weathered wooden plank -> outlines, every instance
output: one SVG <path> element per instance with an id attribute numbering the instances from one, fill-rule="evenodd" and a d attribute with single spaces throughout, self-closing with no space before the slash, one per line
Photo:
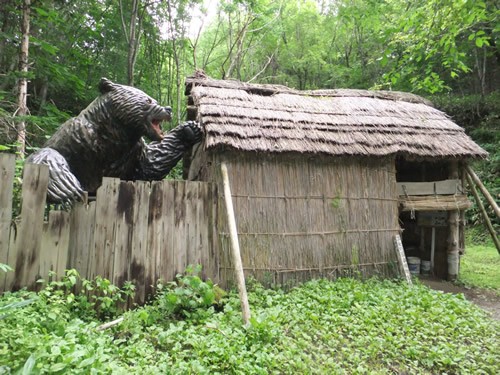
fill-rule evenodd
<path id="1" fill-rule="evenodd" d="M 5 263 L 6 261 L 9 244 L 9 236 L 12 217 L 13 184 L 15 168 L 15 155 L 11 154 L 0 154 L 0 234 L 0 263 Z"/>
<path id="2" fill-rule="evenodd" d="M 111 281 L 116 285 L 123 286 L 124 282 L 130 280 L 130 268 L 133 238 L 134 232 L 134 211 L 136 195 L 135 192 L 135 183 L 122 181 L 119 185 L 118 190 L 118 197 L 115 218 L 116 221 L 114 243 L 114 261 Z"/>
<path id="3" fill-rule="evenodd" d="M 186 207 L 185 225 L 187 242 L 186 243 L 186 259 L 184 269 L 189 265 L 201 265 L 201 247 L 203 243 L 203 239 L 198 235 L 201 216 L 200 218 L 200 212 L 202 208 L 203 202 L 201 199 L 199 190 L 200 186 L 200 182 L 195 182 L 193 183 L 185 184 L 186 192 L 186 197 L 185 201 Z"/>
<path id="4" fill-rule="evenodd" d="M 149 251 L 148 240 L 148 221 L 149 205 L 148 203 L 150 191 L 150 183 L 143 181 L 138 181 L 134 183 L 136 187 L 133 211 L 134 213 L 133 225 L 134 231 L 132 242 L 131 256 L 130 273 L 129 277 L 136 287 L 136 291 L 135 302 L 141 304 L 146 301 L 146 278 L 145 276 L 147 255 Z"/>
<path id="5" fill-rule="evenodd" d="M 15 154 L 0 154 L 0 234 L 0 263 L 7 264 L 9 249 L 10 227 L 11 229 L 12 215 L 13 185 L 15 170 Z M 4 290 L 5 286 L 5 274 L 0 273 L 0 292 Z"/>
<path id="6" fill-rule="evenodd" d="M 196 234 L 198 242 L 198 252 L 199 262 L 202 266 L 202 276 L 206 278 L 214 278 L 213 270 L 212 259 L 210 252 L 210 246 L 212 239 L 210 232 L 213 226 L 212 221 L 212 215 L 211 211 L 213 207 L 210 201 L 212 185 L 205 183 L 200 183 L 198 187 L 199 189 L 199 197 L 196 212 L 197 232 Z"/>
<path id="7" fill-rule="evenodd" d="M 126 280 L 132 280 L 137 286 L 137 301 L 142 303 L 153 290 L 152 286 L 160 279 L 167 281 L 173 280 L 177 272 L 183 272 L 188 264 L 203 264 L 205 273 L 213 277 L 218 275 L 214 246 L 217 242 L 215 223 L 217 216 L 216 186 L 202 182 L 169 181 L 155 182 L 151 188 L 148 182 L 125 183 L 114 179 L 104 179 L 102 187 L 98 190 L 97 200 L 89 205 L 75 204 L 70 213 L 54 211 L 49 212 L 49 220 L 43 228 L 43 203 L 39 209 L 39 220 L 21 221 L 12 229 L 10 237 L 14 246 L 8 248 L 15 249 L 4 255 L 5 260 L 17 266 L 18 272 L 9 281 L 9 289 L 14 283 L 18 287 L 26 285 L 20 275 L 25 275 L 29 265 L 30 283 L 41 277 L 46 278 L 49 270 L 55 270 L 60 277 L 66 268 L 76 268 L 84 278 L 91 279 L 98 275 L 106 277 L 120 286 Z M 28 243 L 37 245 L 40 250 L 35 253 L 31 249 L 29 253 L 20 250 Z M 30 192 L 30 198 L 24 199 L 27 203 L 37 199 Z M 31 233 L 37 226 L 38 240 L 33 240 L 35 234 Z M 22 214 L 26 215 L 28 205 L 26 203 Z M 29 219 L 36 217 L 29 210 Z M 25 184 L 31 184 L 28 177 Z M 25 262 L 27 255 L 32 256 Z M 31 266 L 30 260 L 36 261 Z"/>
<path id="8" fill-rule="evenodd" d="M 207 278 L 211 278 L 215 283 L 219 283 L 220 279 L 219 270 L 219 247 L 217 223 L 218 221 L 217 217 L 219 204 L 218 203 L 218 196 L 217 185 L 212 183 L 208 183 L 203 186 L 207 186 L 207 196 L 205 197 L 206 203 L 206 212 L 207 218 L 206 222 L 207 230 L 207 240 L 206 247 L 204 251 L 207 261 L 203 263 L 205 265 L 204 269 L 203 276 Z"/>
<path id="9" fill-rule="evenodd" d="M 187 252 L 190 251 L 190 239 L 188 235 L 188 224 L 186 221 L 186 215 L 189 205 L 188 206 L 186 186 L 185 182 L 181 181 L 174 181 L 174 200 L 173 200 L 175 209 L 174 224 L 172 234 L 172 245 L 174 253 L 172 267 L 174 271 L 174 276 L 178 273 L 183 273 L 187 265 Z"/>
<path id="10" fill-rule="evenodd" d="M 163 226 L 165 218 L 164 211 L 169 212 L 163 207 L 169 205 L 165 200 L 170 198 L 165 195 L 165 191 L 164 186 L 166 181 L 156 181 L 151 184 L 151 193 L 149 197 L 148 228 L 148 250 L 146 254 L 145 265 L 145 294 L 150 296 L 153 292 L 157 281 L 161 278 L 162 272 L 160 268 L 162 261 L 162 251 L 165 251 L 164 230 Z M 169 209 L 173 212 L 172 208 Z"/>
<path id="11" fill-rule="evenodd" d="M 18 230 L 17 239 L 15 245 L 15 269 L 14 280 L 11 289 L 16 290 L 26 286 L 32 286 L 36 280 L 39 266 L 39 256 L 41 244 L 44 212 L 48 182 L 49 172 L 48 167 L 43 165 L 28 164 L 24 166 L 22 197 L 21 221 Z"/>
<path id="12" fill-rule="evenodd" d="M 398 195 L 403 196 L 410 195 L 434 195 L 432 194 L 441 195 L 452 195 L 458 193 L 463 193 L 460 188 L 461 184 L 460 180 L 456 179 L 450 179 L 446 180 L 429 182 L 397 182 Z"/>
<path id="13" fill-rule="evenodd" d="M 88 205 L 81 203 L 75 204 L 71 211 L 70 226 L 69 251 L 67 268 L 70 269 L 74 268 L 79 272 L 82 278 L 89 279 L 96 273 L 90 270 L 91 259 L 95 256 L 94 234 L 95 226 L 96 202 L 92 202 Z"/>
<path id="14" fill-rule="evenodd" d="M 14 220 L 10 229 L 9 250 L 7 254 L 7 258 L 5 263 L 9 265 L 14 268 L 16 261 L 16 255 L 17 253 L 15 245 L 17 239 L 18 231 L 19 220 Z M 13 270 L 4 274 L 4 282 L 3 287 L 0 291 L 10 291 L 14 282 L 14 278 L 15 274 Z M 0 287 L 2 287 L 1 283 Z"/>
<path id="15" fill-rule="evenodd" d="M 103 178 L 103 183 L 96 193 L 96 209 L 95 230 L 94 237 L 95 253 L 92 259 L 92 271 L 91 278 L 98 275 L 108 279 L 112 278 L 114 257 L 114 245 L 116 225 L 117 206 L 119 185 L 120 183 L 119 179 L 109 178 Z"/>
<path id="16" fill-rule="evenodd" d="M 42 243 L 40 251 L 40 261 L 38 273 L 38 277 L 48 280 L 49 271 L 55 272 L 58 278 L 64 275 L 66 269 L 69 249 L 70 221 L 70 216 L 69 212 L 61 211 L 49 211 L 48 221 L 44 224 L 42 238 Z"/>

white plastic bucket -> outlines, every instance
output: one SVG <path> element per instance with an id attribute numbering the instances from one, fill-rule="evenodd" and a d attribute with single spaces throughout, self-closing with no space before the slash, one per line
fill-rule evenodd
<path id="1" fill-rule="evenodd" d="M 420 274 L 420 270 L 421 262 L 420 258 L 416 257 L 407 257 L 407 261 L 409 270 L 411 274 L 415 274 L 416 275 Z"/>
<path id="2" fill-rule="evenodd" d="M 431 270 L 431 262 L 427 260 L 421 260 L 421 273 L 424 275 L 429 275 Z"/>

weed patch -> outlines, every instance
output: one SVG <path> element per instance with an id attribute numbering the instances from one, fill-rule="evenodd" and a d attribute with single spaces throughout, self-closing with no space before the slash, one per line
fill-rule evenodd
<path id="1" fill-rule="evenodd" d="M 238 295 L 235 291 L 223 296 L 211 282 L 202 281 L 195 273 L 179 276 L 175 284 L 167 284 L 150 304 L 124 313 L 123 323 L 105 331 L 96 329 L 101 323 L 95 315 L 83 316 L 64 306 L 75 302 L 54 303 L 39 293 L 25 292 L 7 293 L 0 298 L 0 307 L 26 300 L 33 301 L 12 311 L 0 321 L 0 373 L 11 373 L 28 368 L 37 373 L 133 373 L 260 374 L 305 373 L 312 374 L 363 373 L 500 373 L 499 325 L 462 297 L 433 291 L 419 284 L 412 287 L 396 281 L 341 279 L 333 282 L 324 280 L 312 281 L 288 291 L 266 289 L 254 282 L 249 293 L 252 316 L 249 326 L 242 326 Z"/>

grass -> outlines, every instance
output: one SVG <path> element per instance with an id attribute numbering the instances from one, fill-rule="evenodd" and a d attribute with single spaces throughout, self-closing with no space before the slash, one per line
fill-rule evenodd
<path id="1" fill-rule="evenodd" d="M 500 374 L 500 325 L 460 295 L 445 294 L 418 284 L 410 286 L 403 282 L 372 279 L 365 281 L 344 278 L 334 281 L 318 280 L 312 281 L 288 291 L 264 289 L 258 283 L 250 283 L 248 292 L 252 315 L 249 327 L 242 326 L 239 300 L 236 292 L 231 292 L 212 306 L 206 307 L 215 299 L 216 287 L 191 276 L 162 291 L 150 305 L 127 312 L 123 323 L 105 331 L 96 329 L 102 323 L 87 312 L 87 300 L 80 301 L 66 288 L 37 293 L 25 292 L 8 293 L 0 297 L 0 306 L 11 306 L 10 312 L 0 319 L 0 373 L 85 374 L 310 374 L 395 374 L 467 373 Z M 12 310 L 14 304 L 27 299 L 33 302 Z"/>
<path id="2" fill-rule="evenodd" d="M 467 286 L 491 289 L 496 290 L 500 295 L 500 255 L 491 241 L 483 241 L 482 243 L 476 244 L 471 243 L 467 246 L 465 255 L 461 259 L 459 281 Z"/>

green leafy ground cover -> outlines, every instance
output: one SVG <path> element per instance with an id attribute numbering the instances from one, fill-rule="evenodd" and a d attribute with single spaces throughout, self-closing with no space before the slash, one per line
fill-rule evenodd
<path id="1" fill-rule="evenodd" d="M 466 285 L 474 287 L 493 289 L 500 295 L 500 256 L 491 241 L 483 241 L 482 243 L 472 244 L 468 245 L 464 256 L 462 256 L 460 266 L 460 281 Z"/>
<path id="2" fill-rule="evenodd" d="M 500 372 L 500 356 L 499 323 L 487 318 L 482 311 L 459 295 L 444 294 L 420 285 L 411 286 L 395 281 L 340 279 L 334 282 L 322 280 L 309 282 L 288 292 L 280 290 L 266 290 L 254 282 L 249 293 L 252 315 L 250 327 L 242 326 L 238 296 L 234 293 L 225 294 L 209 282 L 203 282 L 194 273 L 162 288 L 152 303 L 126 313 L 122 324 L 103 331 L 97 329 L 102 322 L 97 318 L 111 319 L 110 312 L 119 313 L 114 304 L 125 297 L 130 289 L 122 291 L 90 282 L 90 288 L 100 292 L 99 300 L 73 294 L 70 287 L 79 281 L 74 273 L 61 282 L 37 293 L 23 291 L 4 294 L 0 299 L 0 373 L 30 373 L 197 374 L 240 374 L 299 373 L 304 374 L 423 373 L 457 373 L 494 374 Z"/>

